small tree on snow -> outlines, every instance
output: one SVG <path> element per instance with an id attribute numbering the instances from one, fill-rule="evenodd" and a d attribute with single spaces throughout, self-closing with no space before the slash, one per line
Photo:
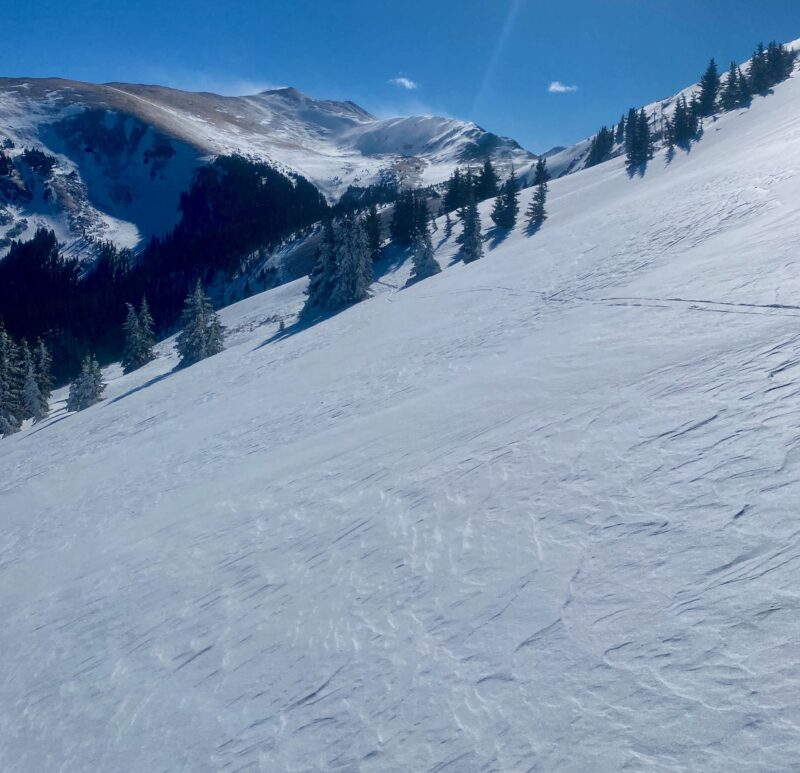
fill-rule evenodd
<path id="1" fill-rule="evenodd" d="M 479 259 L 483 256 L 483 252 L 481 236 L 481 227 L 480 218 L 476 202 L 472 199 L 461 212 L 461 217 L 463 226 L 459 241 L 461 245 L 461 255 L 464 263 L 469 263 Z"/>
<path id="2" fill-rule="evenodd" d="M 515 227 L 519 210 L 517 181 L 513 168 L 510 177 L 502 184 L 500 195 L 496 198 L 491 217 L 496 226 L 501 229 L 510 230 Z"/>
<path id="3" fill-rule="evenodd" d="M 194 290 L 187 296 L 181 318 L 181 330 L 177 338 L 177 350 L 179 354 L 181 367 L 188 366 L 223 351 L 225 331 L 208 297 L 204 292 L 199 278 Z"/>
<path id="4" fill-rule="evenodd" d="M 337 269 L 337 237 L 335 228 L 331 220 L 327 220 L 323 223 L 321 240 L 317 259 L 309 277 L 306 302 L 303 311 L 305 313 L 315 310 L 326 308 L 329 298 L 334 286 Z"/>
<path id="5" fill-rule="evenodd" d="M 40 339 L 37 345 L 35 357 L 35 374 L 40 393 L 45 402 L 49 402 L 52 392 L 52 388 L 53 384 L 51 372 L 52 364 L 52 357 L 44 342 Z"/>
<path id="6" fill-rule="evenodd" d="M 429 232 L 426 229 L 422 232 L 418 232 L 415 237 L 414 250 L 412 260 L 413 264 L 409 283 L 413 283 L 437 274 L 441 272 L 441 268 L 435 258 Z"/>
<path id="7" fill-rule="evenodd" d="M 31 418 L 35 423 L 46 417 L 49 411 L 47 401 L 43 397 L 37 382 L 34 361 L 27 346 L 23 344 L 23 388 L 22 393 L 23 411 L 26 418 Z"/>
<path id="8" fill-rule="evenodd" d="M 80 374 L 70 385 L 66 407 L 67 411 L 81 411 L 98 402 L 101 398 L 106 385 L 103 379 L 102 372 L 96 359 L 92 356 L 87 355 L 83 360 Z"/>
<path id="9" fill-rule="evenodd" d="M 126 318 L 123 327 L 125 339 L 122 361 L 123 372 L 128 373 L 137 369 L 140 365 L 140 355 L 142 340 L 141 330 L 138 316 L 133 306 L 128 302 Z"/>
<path id="10" fill-rule="evenodd" d="M 545 206 L 548 192 L 548 187 L 546 183 L 541 183 L 535 190 L 526 214 L 528 218 L 528 228 L 531 233 L 535 233 L 543 224 L 547 218 Z"/>
<path id="11" fill-rule="evenodd" d="M 155 357 L 154 349 L 155 343 L 154 321 L 149 309 L 146 298 L 143 295 L 138 315 L 141 339 L 141 352 L 143 364 L 152 361 Z"/>
<path id="12" fill-rule="evenodd" d="M 372 263 L 363 226 L 359 220 L 351 216 L 347 216 L 342 221 L 339 231 L 338 245 L 339 249 L 338 262 L 333 288 L 326 308 L 334 310 L 359 302 L 367 298 L 373 275 Z"/>

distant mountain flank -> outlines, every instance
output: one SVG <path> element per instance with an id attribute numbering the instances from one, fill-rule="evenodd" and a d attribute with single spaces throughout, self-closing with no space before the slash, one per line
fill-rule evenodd
<path id="1" fill-rule="evenodd" d="M 194 171 L 215 156 L 235 153 L 270 163 L 285 172 L 304 175 L 334 203 L 351 186 L 365 186 L 388 180 L 410 186 L 443 182 L 457 166 L 490 158 L 502 168 L 527 168 L 537 157 L 513 140 L 486 131 L 474 123 L 438 116 L 413 116 L 379 119 L 351 101 L 316 100 L 293 88 L 269 90 L 249 96 L 227 97 L 205 92 L 189 92 L 162 86 L 118 83 L 94 84 L 56 78 L 37 79 L 1 78 L 0 83 L 0 141 L 12 162 L 30 147 L 55 159 L 45 174 L 20 161 L 16 175 L 0 187 L 0 256 L 6 251 L 10 239 L 30 237 L 40 224 L 53 229 L 68 249 L 79 252 L 93 241 L 111 240 L 123 247 L 137 247 L 153 236 L 165 233 L 177 222 L 179 194 L 189 187 Z"/>

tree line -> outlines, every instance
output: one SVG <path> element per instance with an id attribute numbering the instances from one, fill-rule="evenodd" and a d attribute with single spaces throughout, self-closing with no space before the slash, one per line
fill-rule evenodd
<path id="1" fill-rule="evenodd" d="M 675 100 L 673 114 L 658 126 L 654 117 L 648 117 L 644 110 L 631 109 L 614 127 L 603 126 L 592 139 L 586 158 L 585 166 L 589 168 L 609 159 L 617 148 L 624 149 L 629 171 L 642 171 L 653 155 L 655 143 L 661 140 L 669 147 L 687 147 L 702 135 L 703 119 L 719 112 L 724 112 L 748 106 L 754 96 L 767 94 L 772 87 L 787 79 L 792 71 L 798 53 L 772 41 L 766 47 L 759 42 L 745 73 L 734 61 L 724 77 L 720 75 L 716 62 L 712 58 L 698 83 L 698 89 L 687 99 L 683 94 Z"/>

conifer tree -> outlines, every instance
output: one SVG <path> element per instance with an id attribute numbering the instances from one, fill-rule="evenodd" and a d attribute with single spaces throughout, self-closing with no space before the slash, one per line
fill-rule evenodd
<path id="1" fill-rule="evenodd" d="M 609 155 L 613 149 L 614 143 L 614 131 L 603 126 L 595 137 L 593 138 L 587 158 L 585 166 L 589 168 L 598 164 L 605 160 Z"/>
<path id="2" fill-rule="evenodd" d="M 320 309 L 325 308 L 334 285 L 337 267 L 337 253 L 336 232 L 332 220 L 328 219 L 323 223 L 322 234 L 318 256 L 309 278 L 306 303 L 303 311 L 307 312 L 313 309 Z"/>
<path id="3" fill-rule="evenodd" d="M 67 411 L 81 411 L 98 402 L 101 398 L 106 385 L 103 379 L 102 372 L 96 359 L 88 354 L 83 360 L 80 373 L 70 385 L 66 407 Z"/>
<path id="4" fill-rule="evenodd" d="M 490 159 L 486 158 L 482 169 L 475 182 L 475 196 L 479 201 L 494 197 L 498 195 L 498 178 Z"/>
<path id="5" fill-rule="evenodd" d="M 624 142 L 625 136 L 625 116 L 623 115 L 620 119 L 619 123 L 617 124 L 615 138 L 615 143 L 620 143 Z"/>
<path id="6" fill-rule="evenodd" d="M 123 326 L 125 341 L 122 359 L 121 363 L 123 368 L 123 373 L 129 373 L 140 367 L 140 359 L 142 344 L 142 334 L 138 315 L 132 305 L 129 302 L 126 306 L 127 310 L 126 319 Z"/>
<path id="7" fill-rule="evenodd" d="M 413 283 L 429 277 L 441 272 L 441 268 L 435 258 L 430 236 L 426 228 L 425 230 L 416 234 L 415 239 L 414 250 L 412 258 L 412 270 L 409 283 Z"/>
<path id="8" fill-rule="evenodd" d="M 4 437 L 14 433 L 19 430 L 23 411 L 22 404 L 22 396 L 19 390 L 18 366 L 16 348 L 11 337 L 0 324 L 0 434 Z"/>
<path id="9" fill-rule="evenodd" d="M 34 359 L 25 342 L 23 342 L 22 351 L 23 382 L 22 399 L 23 416 L 37 422 L 46 417 L 48 413 L 48 406 L 40 391 L 36 378 Z"/>
<path id="10" fill-rule="evenodd" d="M 145 296 L 143 296 L 141 302 L 138 316 L 141 339 L 141 354 L 142 364 L 152 361 L 155 357 L 154 349 L 155 343 L 154 321 L 152 316 Z"/>
<path id="11" fill-rule="evenodd" d="M 542 156 L 537 161 L 534 171 L 534 176 L 533 185 L 537 186 L 544 182 L 545 183 L 550 182 L 551 176 L 547 167 L 547 160 Z"/>
<path id="12" fill-rule="evenodd" d="M 519 210 L 517 178 L 512 167 L 509 178 L 503 183 L 500 194 L 496 199 L 491 215 L 493 221 L 497 227 L 506 230 L 511 230 L 515 226 Z"/>
<path id="13" fill-rule="evenodd" d="M 382 240 L 382 226 L 380 217 L 378 213 L 376 205 L 373 203 L 370 207 L 364 220 L 364 229 L 371 258 L 374 262 L 379 259 Z"/>
<path id="14" fill-rule="evenodd" d="M 178 335 L 176 344 L 181 367 L 188 366 L 223 351 L 225 331 L 208 297 L 204 292 L 199 278 L 195 287 L 186 298 L 181 318 L 181 330 Z"/>
<path id="15" fill-rule="evenodd" d="M 457 167 L 448 180 L 445 194 L 443 198 L 443 206 L 446 211 L 450 212 L 458 210 L 464 207 L 467 203 L 472 192 L 473 186 L 473 179 L 471 173 L 463 173 Z"/>
<path id="16" fill-rule="evenodd" d="M 333 287 L 327 306 L 331 311 L 362 301 L 368 297 L 373 274 L 372 263 L 363 226 L 359 219 L 349 215 L 342 219 L 339 231 L 339 253 L 337 270 Z"/>
<path id="17" fill-rule="evenodd" d="M 762 94 L 766 92 L 772 84 L 770 83 L 766 52 L 763 43 L 759 43 L 757 48 L 752 57 L 748 73 L 749 86 L 750 90 L 753 94 Z"/>
<path id="18" fill-rule="evenodd" d="M 53 381 L 51 372 L 52 368 L 52 358 L 48 349 L 43 340 L 39 339 L 36 350 L 35 359 L 35 376 L 40 393 L 45 402 L 49 402 L 52 394 Z"/>
<path id="19" fill-rule="evenodd" d="M 740 72 L 735 62 L 732 62 L 725 81 L 721 88 L 720 99 L 720 103 L 723 110 L 728 111 L 733 110 L 741 104 L 741 95 L 739 79 Z"/>
<path id="20" fill-rule="evenodd" d="M 478 210 L 474 197 L 461 211 L 462 228 L 462 232 L 458 239 L 461 246 L 461 255 L 464 263 L 470 263 L 483 257 L 480 216 Z"/>
<path id="21" fill-rule="evenodd" d="M 527 211 L 526 215 L 528 219 L 528 229 L 530 233 L 534 233 L 539 230 L 547 218 L 546 207 L 546 202 L 548 191 L 547 183 L 541 183 L 535 190 Z"/>
<path id="22" fill-rule="evenodd" d="M 720 78 L 715 60 L 712 58 L 709 63 L 708 67 L 700 81 L 700 93 L 698 98 L 699 110 L 699 115 L 703 117 L 711 115 L 714 111 L 720 87 Z"/>

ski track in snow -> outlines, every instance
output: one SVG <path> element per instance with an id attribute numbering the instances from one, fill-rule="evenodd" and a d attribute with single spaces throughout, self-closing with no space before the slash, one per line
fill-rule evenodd
<path id="1" fill-rule="evenodd" d="M 403 290 L 409 267 L 397 267 L 375 284 L 375 298 L 306 330 L 277 335 L 277 319 L 297 314 L 305 281 L 293 282 L 222 311 L 232 336 L 226 353 L 174 374 L 171 341 L 160 345 L 161 358 L 129 377 L 112 368 L 106 401 L 78 415 L 63 413 L 0 443 L 0 648 L 0 768 L 5 771 L 58 770 L 223 771 L 774 771 L 795 769 L 800 752 L 799 641 L 800 335 L 798 331 L 800 215 L 800 79 L 794 78 L 749 110 L 720 118 L 688 156 L 656 157 L 644 179 L 629 180 L 618 161 L 552 183 L 548 223 L 533 239 L 516 231 L 471 266 L 455 265 L 432 279 Z M 438 231 L 433 237 L 442 266 L 450 264 L 456 247 Z"/>

